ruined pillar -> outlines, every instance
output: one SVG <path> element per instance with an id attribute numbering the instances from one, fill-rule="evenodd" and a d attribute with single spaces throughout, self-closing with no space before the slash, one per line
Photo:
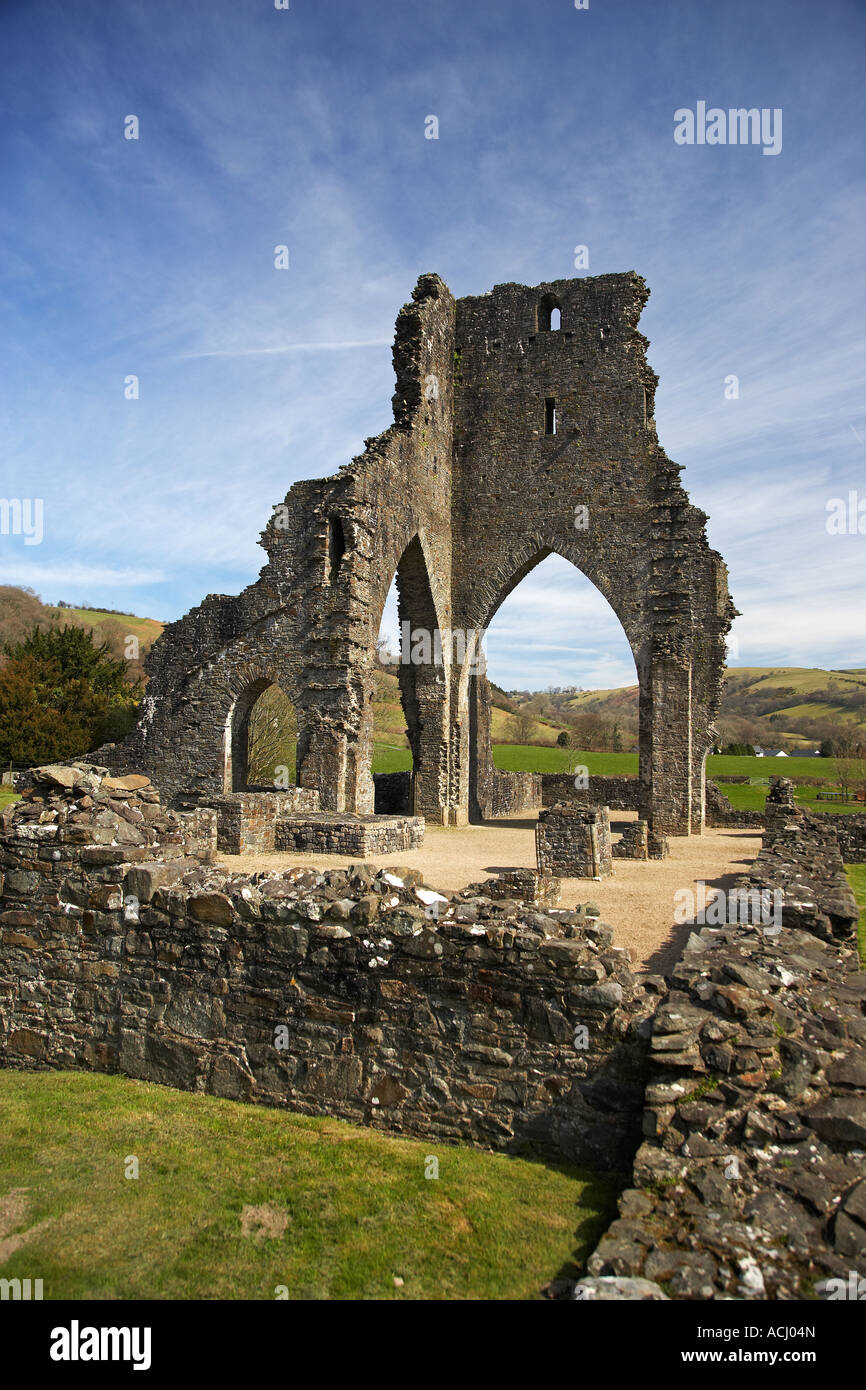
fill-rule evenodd
<path id="1" fill-rule="evenodd" d="M 643 808 L 651 830 L 659 834 L 686 836 L 692 831 L 693 775 L 691 684 L 691 663 L 659 655 L 653 657 L 640 689 L 640 777 L 645 790 Z"/>

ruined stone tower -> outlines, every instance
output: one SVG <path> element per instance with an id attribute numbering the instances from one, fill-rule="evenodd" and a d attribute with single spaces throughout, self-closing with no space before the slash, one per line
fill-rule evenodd
<path id="1" fill-rule="evenodd" d="M 150 683 L 137 729 L 117 752 L 117 761 L 148 772 L 169 798 L 207 797 L 246 786 L 246 728 L 252 704 L 270 683 L 278 683 L 298 711 L 298 784 L 318 788 L 324 809 L 372 812 L 372 699 L 377 637 L 385 599 L 396 572 L 400 619 L 414 631 L 444 634 L 427 659 L 401 664 L 401 690 L 414 762 L 414 812 L 440 824 L 463 824 L 471 817 L 477 785 L 490 765 L 484 679 L 476 676 L 476 644 L 508 593 L 553 551 L 573 562 L 610 602 L 631 644 L 640 683 L 640 773 L 644 814 L 658 833 L 701 831 L 704 813 L 704 764 L 717 705 L 732 609 L 725 566 L 705 540 L 705 514 L 692 506 L 657 438 L 652 414 L 656 379 L 636 325 L 649 292 L 641 276 L 627 272 L 529 287 L 509 283 L 456 302 L 438 275 L 423 275 L 397 319 L 393 356 L 396 378 L 394 424 L 331 478 L 296 483 L 275 510 L 260 538 L 269 558 L 258 580 L 236 597 L 213 595 L 165 631 L 148 658 Z"/>

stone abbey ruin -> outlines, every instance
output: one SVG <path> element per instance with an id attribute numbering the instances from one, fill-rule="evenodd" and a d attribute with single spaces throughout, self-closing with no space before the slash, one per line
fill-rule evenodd
<path id="1" fill-rule="evenodd" d="M 435 1143 L 466 1143 L 631 1174 L 582 1280 L 561 1280 L 552 1297 L 790 1300 L 866 1290 L 866 984 L 857 951 L 858 909 L 842 863 L 866 863 L 866 815 L 814 815 L 794 805 L 792 784 L 779 780 L 761 812 L 736 812 L 704 774 L 732 610 L 724 568 L 654 434 L 652 374 L 636 324 L 648 290 L 634 273 L 496 290 L 455 302 L 439 278 L 425 275 L 396 322 L 394 424 L 333 478 L 294 485 L 262 535 L 269 563 L 239 598 L 212 596 L 165 632 L 147 660 L 151 684 L 131 738 L 71 764 L 32 769 L 18 777 L 21 800 L 0 810 L 0 1065 L 12 1068 L 85 1068 L 355 1122 Z M 490 753 L 490 700 L 477 644 L 499 603 L 551 551 L 567 557 L 607 596 L 630 641 L 640 680 L 639 778 L 545 776 L 497 772 Z M 706 824 L 763 827 L 763 848 L 735 889 L 748 900 L 780 904 L 771 925 L 753 912 L 696 920 L 671 974 L 640 973 L 592 901 L 563 907 L 561 878 L 616 876 L 615 860 L 663 857 L 669 836 L 699 833 Z M 418 847 L 427 821 L 450 826 L 517 811 L 537 811 L 537 868 L 512 868 L 453 893 L 426 886 L 419 870 L 362 861 Z M 371 770 L 373 665 L 382 607 L 396 572 L 401 622 L 438 640 L 400 670 L 414 771 L 375 788 Z M 299 713 L 298 786 L 249 787 L 246 728 L 255 699 L 276 682 Z M 345 855 L 345 864 L 228 872 L 218 853 L 279 851 Z M 609 808 L 638 813 L 613 844 Z"/>
<path id="2" fill-rule="evenodd" d="M 705 761 L 719 699 L 727 632 L 733 614 L 725 567 L 705 538 L 703 513 L 690 504 L 675 465 L 659 446 L 652 414 L 656 382 L 637 323 L 649 292 L 642 278 L 631 272 L 531 286 L 504 284 L 487 294 L 455 300 L 437 275 L 423 275 L 396 322 L 394 424 L 332 478 L 295 483 L 261 535 L 269 559 L 258 580 L 237 597 L 212 596 L 166 630 L 148 660 L 150 682 L 139 726 L 115 757 L 98 750 L 118 770 L 146 771 L 174 805 L 247 790 L 247 723 L 254 700 L 273 682 L 292 700 L 298 715 L 297 784 L 317 793 L 321 812 L 369 815 L 376 809 L 371 771 L 373 678 L 382 608 L 396 572 L 401 626 L 430 638 L 401 663 L 401 690 L 414 766 L 410 811 L 434 824 L 458 825 L 479 819 L 491 802 L 503 812 L 526 794 L 525 782 L 494 772 L 489 741 L 489 709 L 479 647 L 484 631 L 509 592 L 553 551 L 573 562 L 611 603 L 631 646 L 640 684 L 640 796 L 642 813 L 657 834 L 701 832 L 705 815 Z"/>

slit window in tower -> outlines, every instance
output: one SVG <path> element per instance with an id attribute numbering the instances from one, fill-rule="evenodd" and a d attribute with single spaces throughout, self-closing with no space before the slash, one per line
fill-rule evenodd
<path id="1" fill-rule="evenodd" d="M 545 435 L 555 435 L 557 423 L 556 414 L 556 402 L 554 398 L 545 398 Z"/>
<path id="2" fill-rule="evenodd" d="M 340 516 L 332 516 L 329 521 L 328 534 L 328 557 L 330 582 L 334 583 L 339 573 L 341 563 L 346 550 L 345 536 Z"/>

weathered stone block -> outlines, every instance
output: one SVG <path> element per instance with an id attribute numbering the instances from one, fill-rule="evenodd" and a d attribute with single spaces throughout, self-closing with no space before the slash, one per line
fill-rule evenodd
<path id="1" fill-rule="evenodd" d="M 540 814 L 536 829 L 536 848 L 539 873 L 567 877 L 586 877 L 599 879 L 608 876 L 613 872 L 612 864 L 609 807 L 583 808 L 570 803 L 559 803 Z"/>

